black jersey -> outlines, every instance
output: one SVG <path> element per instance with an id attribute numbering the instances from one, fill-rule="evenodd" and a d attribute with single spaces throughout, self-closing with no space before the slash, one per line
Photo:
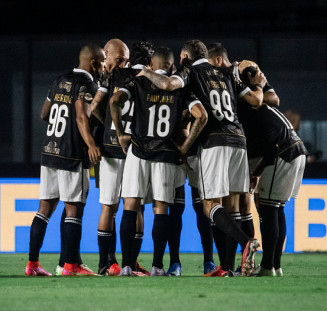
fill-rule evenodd
<path id="1" fill-rule="evenodd" d="M 244 102 L 239 102 L 239 110 L 241 119 L 249 145 L 250 150 L 249 158 L 260 156 L 264 158 L 267 165 L 273 164 L 276 157 L 279 157 L 288 162 L 303 154 L 307 154 L 307 151 L 303 143 L 286 117 L 276 108 L 264 104 L 257 109 Z"/>
<path id="2" fill-rule="evenodd" d="M 231 69 L 214 67 L 205 59 L 200 59 L 191 66 L 185 66 L 173 75 L 179 78 L 184 85 L 189 85 L 192 90 L 205 108 L 208 114 L 208 121 L 200 136 L 200 141 L 203 148 L 208 148 L 216 146 L 232 146 L 246 149 L 246 141 L 243 129 L 238 119 L 237 110 L 237 96 L 241 97 L 250 90 L 245 86 L 239 78 L 234 75 Z"/>
<path id="3" fill-rule="evenodd" d="M 86 103 L 90 104 L 97 90 L 97 85 L 94 83 L 93 78 L 87 71 L 80 69 L 74 69 L 74 70 L 57 78 L 52 84 L 48 94 L 48 99 L 51 103 L 51 107 L 49 117 L 49 124 L 47 128 L 46 137 L 44 141 L 41 158 L 41 165 L 53 168 L 72 171 L 76 171 L 81 162 L 84 168 L 89 168 L 89 162 L 87 148 L 80 134 L 76 121 L 76 116 L 75 103 L 77 99 L 83 98 Z"/>
<path id="4" fill-rule="evenodd" d="M 159 89 L 151 83 L 151 81 L 144 77 L 138 77 L 126 85 L 124 90 L 134 102 L 135 107 L 132 125 L 132 151 L 134 155 L 142 159 L 153 161 L 179 164 L 179 153 L 171 140 L 176 132 L 181 118 L 183 109 L 188 105 L 192 105 L 199 102 L 195 97 L 188 93 L 186 89 L 180 89 L 172 92 Z"/>
<path id="5" fill-rule="evenodd" d="M 106 114 L 105 123 L 105 127 L 103 139 L 104 156 L 106 157 L 124 159 L 127 157 L 123 152 L 118 140 L 115 126 L 112 120 L 111 114 L 110 107 L 107 107 Z M 141 66 L 144 67 L 143 65 L 137 65 L 130 68 L 118 68 L 113 72 L 110 83 L 109 88 L 109 97 L 123 87 L 129 82 L 134 79 L 137 74 L 142 70 Z M 126 101 L 122 110 L 122 118 L 124 129 L 125 134 L 131 134 L 131 125 L 133 116 L 134 106 L 134 102 L 130 100 Z"/>

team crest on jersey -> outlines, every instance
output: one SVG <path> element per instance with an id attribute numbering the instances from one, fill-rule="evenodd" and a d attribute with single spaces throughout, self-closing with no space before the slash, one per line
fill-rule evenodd
<path id="1" fill-rule="evenodd" d="M 71 91 L 72 83 L 70 82 L 62 82 L 59 84 L 59 88 L 65 89 L 68 93 L 69 92 Z"/>

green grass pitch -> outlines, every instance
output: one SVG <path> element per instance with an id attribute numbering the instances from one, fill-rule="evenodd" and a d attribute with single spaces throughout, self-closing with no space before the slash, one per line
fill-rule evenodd
<path id="1" fill-rule="evenodd" d="M 327 255 L 323 253 L 306 254 L 284 254 L 283 259 L 284 278 L 247 278 L 243 277 L 233 278 L 208 278 L 202 277 L 202 262 L 203 258 L 201 254 L 181 254 L 182 268 L 182 277 L 145 277 L 131 278 L 109 277 L 82 277 L 76 278 L 54 277 L 24 277 L 24 269 L 28 258 L 27 254 L 0 254 L 0 310 L 58 310 L 62 311 L 67 310 L 117 310 L 121 311 L 132 310 L 238 310 L 298 310 L 327 310 Z M 53 273 L 57 264 L 58 254 L 41 254 L 40 261 L 43 267 Z M 93 269 L 97 268 L 98 254 L 82 254 L 83 261 Z M 150 270 L 152 255 L 141 253 L 138 261 L 145 267 Z M 167 269 L 169 255 L 165 254 L 165 266 Z M 258 263 L 262 254 L 257 254 L 256 259 Z M 239 254 L 236 263 L 240 261 Z M 119 262 L 122 257 L 118 254 Z"/>

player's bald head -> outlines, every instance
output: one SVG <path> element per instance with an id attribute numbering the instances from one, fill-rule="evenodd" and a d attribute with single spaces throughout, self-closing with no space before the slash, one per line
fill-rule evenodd
<path id="1" fill-rule="evenodd" d="M 112 39 L 108 41 L 105 46 L 104 48 L 105 52 L 106 50 L 110 52 L 119 51 L 127 51 L 129 50 L 127 46 L 124 42 L 119 39 Z"/>
<path id="2" fill-rule="evenodd" d="M 173 52 L 170 48 L 166 47 L 159 47 L 155 49 L 155 50 L 151 60 L 151 63 L 153 70 L 161 69 L 167 71 L 165 72 L 170 72 L 171 67 L 174 63 L 174 56 Z"/>
<path id="3" fill-rule="evenodd" d="M 112 39 L 108 41 L 104 47 L 104 49 L 106 57 L 106 70 L 111 73 L 113 69 L 117 67 L 124 67 L 126 63 L 129 58 L 129 50 L 127 46 L 124 42 L 119 39 Z"/>

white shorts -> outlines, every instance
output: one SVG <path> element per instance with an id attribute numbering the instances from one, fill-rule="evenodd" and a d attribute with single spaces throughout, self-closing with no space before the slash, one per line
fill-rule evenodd
<path id="1" fill-rule="evenodd" d="M 80 164 L 77 171 L 70 171 L 51 168 L 45 166 L 41 166 L 40 187 L 40 199 L 45 200 L 58 198 L 64 202 L 80 202 L 85 203 L 88 194 L 89 186 L 89 181 L 90 177 L 89 173 L 89 169 L 83 169 L 81 164 Z"/>
<path id="2" fill-rule="evenodd" d="M 176 168 L 175 184 L 175 188 L 179 188 L 185 184 L 185 179 L 188 178 L 188 182 L 191 187 L 197 188 L 198 186 L 198 180 L 199 176 L 198 167 L 198 160 L 197 156 L 190 156 L 186 159 L 193 170 L 188 169 L 186 165 L 185 164 L 179 165 Z"/>
<path id="3" fill-rule="evenodd" d="M 227 196 L 232 192 L 244 193 L 249 191 L 249 170 L 246 150 L 237 147 L 221 146 L 218 146 L 206 149 L 200 148 L 199 152 L 199 186 L 198 188 L 201 199 L 210 199 L 219 198 Z"/>
<path id="4" fill-rule="evenodd" d="M 267 199 L 282 201 L 286 202 L 291 198 L 295 198 L 297 197 L 302 180 L 306 161 L 306 155 L 301 155 L 296 158 L 290 162 L 287 162 L 282 159 L 278 157 L 276 160 L 275 165 L 268 166 L 264 169 L 259 181 L 258 187 L 259 193 L 260 198 Z"/>
<path id="5" fill-rule="evenodd" d="M 99 203 L 107 205 L 111 205 L 119 203 L 120 199 L 121 187 L 125 162 L 125 159 L 121 159 L 102 157 L 100 164 L 99 174 L 100 182 L 100 196 Z"/>
<path id="6" fill-rule="evenodd" d="M 148 203 L 148 193 L 152 193 L 152 199 L 155 200 L 165 202 L 171 204 L 174 202 L 175 182 L 174 182 L 176 166 L 175 164 L 160 162 L 155 162 L 137 158 L 132 152 L 130 147 L 127 155 L 123 177 L 122 188 L 122 192 L 121 196 L 124 198 L 141 198 L 145 200 L 145 203 Z"/>

